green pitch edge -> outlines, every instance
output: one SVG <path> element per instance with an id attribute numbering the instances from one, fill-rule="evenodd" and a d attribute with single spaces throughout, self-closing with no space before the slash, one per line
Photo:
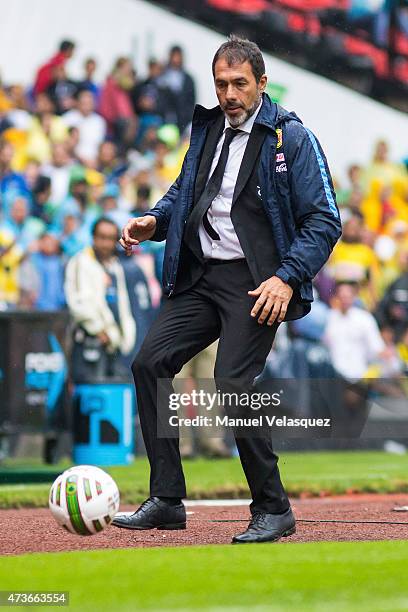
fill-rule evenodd
<path id="1" fill-rule="evenodd" d="M 47 483 L 52 483 L 61 472 L 61 470 L 41 469 L 35 468 L 31 469 L 27 468 L 23 469 L 4 468 L 0 468 L 0 485 L 28 484 Z"/>

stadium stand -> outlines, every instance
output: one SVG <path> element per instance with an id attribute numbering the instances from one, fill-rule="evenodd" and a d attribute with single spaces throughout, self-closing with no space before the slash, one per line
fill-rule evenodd
<path id="1" fill-rule="evenodd" d="M 181 14 L 209 24 L 225 34 L 233 31 L 245 34 L 271 53 L 305 68 L 310 69 L 402 110 L 407 110 L 408 74 L 408 0 L 376 0 L 369 2 L 354 0 L 208 0 L 203 2 L 179 0 L 163 0 L 158 3 Z"/>

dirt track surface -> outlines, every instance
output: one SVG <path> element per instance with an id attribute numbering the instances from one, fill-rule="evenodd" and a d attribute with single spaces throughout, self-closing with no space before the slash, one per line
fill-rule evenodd
<path id="1" fill-rule="evenodd" d="M 69 534 L 57 525 L 48 509 L 0 510 L 0 555 L 15 555 L 32 552 L 48 552 L 115 548 L 200 545 L 230 543 L 232 536 L 245 530 L 249 513 L 246 506 L 220 507 L 194 506 L 189 508 L 187 530 L 171 531 L 135 531 L 120 529 L 111 526 L 101 533 L 93 536 L 83 537 Z M 408 495 L 354 495 L 318 499 L 292 500 L 292 507 L 298 521 L 296 535 L 280 540 L 284 544 L 315 541 L 347 541 L 408 539 L 408 512 L 393 512 L 393 506 L 408 505 Z M 374 523 L 307 522 L 312 521 L 379 521 Z M 123 507 L 121 511 L 134 510 L 130 507 Z"/>

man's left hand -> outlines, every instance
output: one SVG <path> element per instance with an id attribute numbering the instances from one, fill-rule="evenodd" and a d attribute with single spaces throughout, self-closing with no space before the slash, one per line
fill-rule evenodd
<path id="1" fill-rule="evenodd" d="M 251 316 L 256 317 L 260 310 L 261 311 L 257 322 L 262 325 L 267 318 L 267 325 L 272 325 L 276 319 L 281 323 L 284 319 L 287 311 L 288 305 L 293 293 L 293 289 L 286 283 L 276 276 L 274 276 L 262 282 L 255 290 L 248 291 L 248 294 L 258 298 L 255 303 L 251 311 Z"/>

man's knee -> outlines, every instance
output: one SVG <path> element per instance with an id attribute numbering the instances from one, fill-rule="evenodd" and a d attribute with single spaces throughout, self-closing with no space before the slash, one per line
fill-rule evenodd
<path id="1" fill-rule="evenodd" d="M 257 357 L 250 359 L 246 358 L 246 356 L 223 352 L 223 354 L 218 355 L 214 370 L 214 378 L 223 380 L 227 383 L 232 380 L 234 384 L 239 384 L 243 386 L 251 385 L 257 376 L 261 374 L 265 366 L 266 359 Z"/>
<path id="2" fill-rule="evenodd" d="M 142 347 L 137 354 L 132 364 L 132 372 L 135 377 L 145 376 L 164 377 L 173 377 L 174 363 L 168 352 L 158 351 L 150 351 L 147 347 Z"/>
<path id="3" fill-rule="evenodd" d="M 152 351 L 151 352 L 142 347 L 138 352 L 132 364 L 132 371 L 134 375 L 148 374 L 154 372 L 155 369 L 160 365 L 159 361 Z"/>
<path id="4" fill-rule="evenodd" d="M 242 364 L 238 363 L 224 362 L 217 362 L 214 371 L 214 379 L 222 385 L 237 385 L 246 386 L 252 382 L 254 378 L 254 376 L 252 372 L 242 368 Z"/>
<path id="5" fill-rule="evenodd" d="M 141 372 L 146 362 L 145 358 L 141 350 L 139 350 L 134 359 L 131 366 L 132 371 L 134 376 L 138 376 Z"/>

